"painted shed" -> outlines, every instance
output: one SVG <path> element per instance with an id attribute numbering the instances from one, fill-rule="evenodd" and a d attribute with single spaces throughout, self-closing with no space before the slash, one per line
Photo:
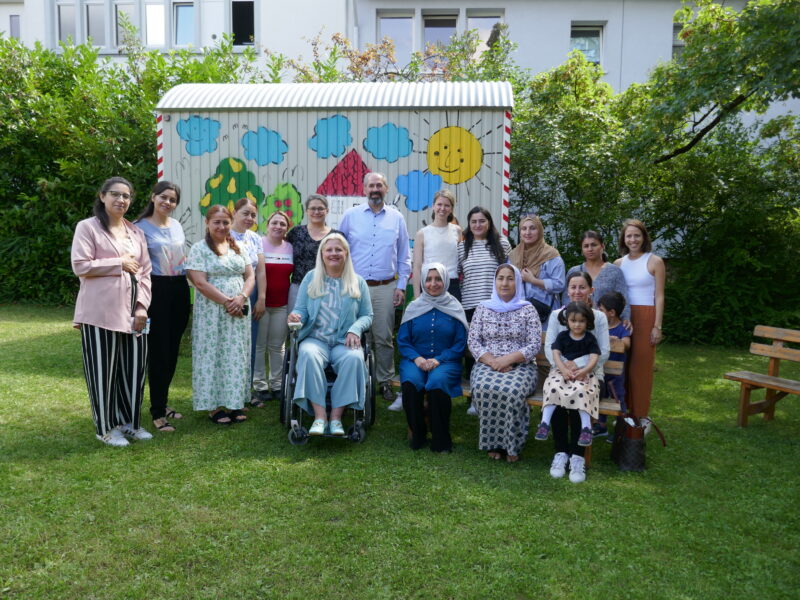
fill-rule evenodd
<path id="1" fill-rule="evenodd" d="M 447 187 L 457 196 L 456 217 L 464 227 L 469 209 L 479 204 L 491 210 L 496 225 L 507 235 L 511 113 L 514 98 L 509 82 L 430 82 L 414 83 L 248 84 L 183 84 L 169 90 L 157 105 L 158 141 L 158 178 L 177 182 L 182 188 L 182 201 L 176 213 L 192 243 L 203 236 L 203 216 L 212 203 L 230 206 L 243 196 L 254 198 L 259 210 L 258 230 L 262 232 L 268 215 L 278 208 L 290 213 L 295 224 L 303 221 L 303 202 L 310 193 L 324 193 L 331 203 L 328 224 L 335 227 L 346 209 L 364 201 L 362 184 L 365 173 L 376 171 L 386 175 L 390 188 L 386 201 L 404 212 L 411 239 L 419 228 L 430 222 L 434 192 Z"/>

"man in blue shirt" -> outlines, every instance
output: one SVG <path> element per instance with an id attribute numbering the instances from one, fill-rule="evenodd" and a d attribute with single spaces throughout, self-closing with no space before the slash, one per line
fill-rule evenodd
<path id="1" fill-rule="evenodd" d="M 377 376 L 384 399 L 391 402 L 396 398 L 390 383 L 394 374 L 394 358 L 393 337 L 395 308 L 404 304 L 405 290 L 411 270 L 411 265 L 408 232 L 403 215 L 395 207 L 386 205 L 384 201 L 389 188 L 385 175 L 373 171 L 364 178 L 364 190 L 367 202 L 349 209 L 344 213 L 338 228 L 346 237 L 350 245 L 351 256 L 355 271 L 365 279 L 368 285 L 374 314 L 371 332 L 376 359 Z"/>

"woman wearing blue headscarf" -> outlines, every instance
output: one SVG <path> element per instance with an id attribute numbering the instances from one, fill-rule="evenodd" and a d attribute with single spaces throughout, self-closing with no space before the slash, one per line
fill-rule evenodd
<path id="1" fill-rule="evenodd" d="M 508 462 L 516 462 L 527 439 L 530 413 L 526 400 L 536 389 L 537 373 L 535 358 L 541 346 L 541 326 L 537 311 L 525 298 L 520 271 L 511 264 L 502 264 L 496 270 L 492 298 L 478 306 L 471 322 L 468 338 L 468 347 L 477 361 L 470 377 L 473 401 L 478 411 L 480 424 L 479 449 L 488 451 L 489 458 L 498 460 L 504 456 Z"/>
<path id="2" fill-rule="evenodd" d="M 429 263 L 421 268 L 421 295 L 406 308 L 397 337 L 398 348 L 401 356 L 400 371 L 403 405 L 412 434 L 411 448 L 415 450 L 424 446 L 427 441 L 424 401 L 427 394 L 431 434 L 431 451 L 447 453 L 453 450 L 449 427 L 452 398 L 461 396 L 461 361 L 465 349 L 468 324 L 461 304 L 448 292 L 449 280 L 447 269 L 442 263 Z"/>

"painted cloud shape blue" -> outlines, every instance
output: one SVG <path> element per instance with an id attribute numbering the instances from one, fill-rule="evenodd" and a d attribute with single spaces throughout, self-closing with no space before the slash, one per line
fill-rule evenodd
<path id="1" fill-rule="evenodd" d="M 245 151 L 245 157 L 256 162 L 260 167 L 269 164 L 279 164 L 284 160 L 284 156 L 288 149 L 288 145 L 277 131 L 271 130 L 264 127 L 259 127 L 255 132 L 251 131 L 246 133 L 242 136 L 241 143 Z"/>
<path id="2" fill-rule="evenodd" d="M 395 183 L 397 188 L 400 193 L 406 196 L 406 205 L 409 210 L 415 212 L 426 209 L 432 205 L 435 193 L 442 188 L 443 180 L 439 175 L 434 175 L 428 172 L 415 170 L 403 175 L 399 175 L 396 179 Z"/>
<path id="3" fill-rule="evenodd" d="M 408 129 L 404 127 L 399 127 L 392 123 L 387 123 L 380 127 L 372 127 L 368 129 L 367 135 L 363 143 L 364 149 L 370 153 L 375 159 L 384 159 L 391 163 L 397 162 L 398 158 L 408 156 L 411 152 L 413 148 L 413 144 L 409 137 Z"/>
<path id="4" fill-rule="evenodd" d="M 186 119 L 178 121 L 176 129 L 180 138 L 186 142 L 186 150 L 189 155 L 196 156 L 212 152 L 217 149 L 217 140 L 220 130 L 220 122 L 216 120 L 202 117 L 198 115 L 194 115 Z"/>
<path id="5" fill-rule="evenodd" d="M 309 147 L 317 153 L 319 158 L 327 158 L 330 156 L 338 157 L 344 154 L 345 150 L 352 142 L 352 137 L 350 133 L 351 124 L 347 118 L 341 115 L 335 115 L 331 117 L 318 119 L 314 129 L 314 135 L 309 139 L 308 143 Z"/>

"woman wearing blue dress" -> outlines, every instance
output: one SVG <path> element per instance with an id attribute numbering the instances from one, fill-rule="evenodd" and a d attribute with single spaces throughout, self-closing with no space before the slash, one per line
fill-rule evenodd
<path id="1" fill-rule="evenodd" d="M 464 311 L 460 303 L 448 292 L 449 278 L 446 267 L 440 263 L 430 263 L 422 267 L 422 294 L 407 307 L 397 337 L 398 348 L 401 356 L 400 371 L 403 405 L 412 434 L 411 448 L 415 450 L 424 446 L 427 441 L 424 401 L 427 394 L 431 436 L 431 451 L 447 453 L 453 449 L 449 428 L 452 397 L 461 396 L 461 360 L 465 351 L 468 325 Z"/>

